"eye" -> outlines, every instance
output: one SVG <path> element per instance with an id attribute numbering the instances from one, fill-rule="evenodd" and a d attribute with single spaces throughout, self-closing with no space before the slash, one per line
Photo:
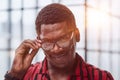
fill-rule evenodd
<path id="1" fill-rule="evenodd" d="M 60 39 L 60 42 L 68 41 L 70 39 L 71 35 L 69 34 L 68 34 L 64 36 Z"/>
<path id="2" fill-rule="evenodd" d="M 47 42 L 43 44 L 45 47 L 50 46 L 53 44 L 51 43 Z"/>
<path id="3" fill-rule="evenodd" d="M 44 42 L 42 45 L 42 46 L 45 50 L 49 50 L 54 47 L 52 46 L 55 44 L 48 42 Z"/>
<path id="4" fill-rule="evenodd" d="M 64 37 L 62 38 L 64 39 L 70 39 L 70 34 L 68 34 Z"/>

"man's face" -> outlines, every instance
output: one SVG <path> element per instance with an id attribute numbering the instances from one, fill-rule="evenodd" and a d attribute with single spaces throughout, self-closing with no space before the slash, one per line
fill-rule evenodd
<path id="1" fill-rule="evenodd" d="M 75 43 L 73 37 L 74 39 L 74 31 L 69 29 L 69 28 L 66 23 L 67 22 L 60 22 L 62 23 L 48 24 L 42 24 L 41 27 L 41 31 L 40 38 L 42 42 L 42 48 L 46 56 L 48 63 L 52 66 L 60 68 L 68 67 L 73 60 L 74 62 L 75 56 Z"/>

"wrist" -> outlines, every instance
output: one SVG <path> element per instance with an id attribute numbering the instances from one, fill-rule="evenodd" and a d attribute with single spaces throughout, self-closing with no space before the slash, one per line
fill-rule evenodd
<path id="1" fill-rule="evenodd" d="M 7 72 L 4 77 L 5 79 L 6 80 L 22 80 L 20 79 L 7 71 Z"/>

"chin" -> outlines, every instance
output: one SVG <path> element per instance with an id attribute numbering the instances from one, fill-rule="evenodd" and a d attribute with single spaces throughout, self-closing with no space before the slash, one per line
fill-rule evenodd
<path id="1" fill-rule="evenodd" d="M 68 68 L 69 66 L 69 62 L 63 62 L 59 63 L 53 62 L 54 63 L 50 63 L 53 68 L 60 69 Z"/>
<path id="2" fill-rule="evenodd" d="M 67 49 L 62 55 L 53 55 L 55 54 L 50 55 L 46 55 L 46 57 L 48 62 L 51 66 L 52 67 L 61 69 L 60 68 L 62 69 L 67 68 L 73 64 L 70 63 L 74 63 L 75 57 L 75 53 L 76 55 L 75 51 L 75 47 L 73 44 L 70 49 L 69 47 L 68 51 Z"/>

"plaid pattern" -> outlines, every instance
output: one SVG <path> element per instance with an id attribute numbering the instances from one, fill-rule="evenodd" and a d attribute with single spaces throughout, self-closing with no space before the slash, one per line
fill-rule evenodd
<path id="1" fill-rule="evenodd" d="M 76 64 L 74 73 L 68 76 L 68 80 L 114 80 L 112 76 L 109 72 L 102 70 L 101 70 L 97 68 L 92 65 L 88 64 L 77 54 L 76 61 L 77 61 Z M 47 62 L 46 57 L 42 63 L 36 63 L 35 65 L 31 65 L 31 66 L 28 70 L 24 78 L 24 80 L 50 80 L 50 78 L 48 72 L 47 66 Z"/>

